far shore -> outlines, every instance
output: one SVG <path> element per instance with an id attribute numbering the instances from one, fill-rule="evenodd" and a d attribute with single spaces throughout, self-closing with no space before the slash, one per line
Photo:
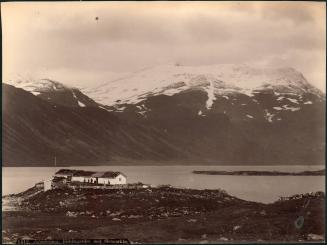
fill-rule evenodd
<path id="1" fill-rule="evenodd" d="M 268 171 L 193 171 L 194 174 L 216 175 L 226 175 L 245 176 L 321 176 L 325 175 L 325 169 L 321 169 L 323 170 L 310 171 L 292 172 Z"/>

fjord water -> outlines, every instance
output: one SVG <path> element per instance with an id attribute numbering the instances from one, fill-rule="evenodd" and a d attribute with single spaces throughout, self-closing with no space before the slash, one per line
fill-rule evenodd
<path id="1" fill-rule="evenodd" d="M 232 171 L 250 170 L 261 171 L 281 171 L 290 172 L 311 171 L 324 169 L 324 166 L 296 166 L 291 166 L 84 166 L 62 167 L 63 168 L 80 169 L 94 171 L 120 171 L 127 175 L 128 183 L 140 182 L 153 185 L 169 184 L 175 187 L 201 189 L 224 189 L 230 194 L 239 198 L 246 200 L 268 203 L 275 201 L 281 196 L 286 196 L 310 192 L 321 191 L 325 191 L 325 176 L 230 176 L 193 174 L 192 170 L 209 170 Z M 51 178 L 60 167 L 2 167 L 2 195 L 18 193 L 31 187 L 37 182 Z"/>

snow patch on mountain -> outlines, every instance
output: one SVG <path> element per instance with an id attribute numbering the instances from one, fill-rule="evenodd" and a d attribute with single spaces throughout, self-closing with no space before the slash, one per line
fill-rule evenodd
<path id="1" fill-rule="evenodd" d="M 274 110 L 280 111 L 284 110 L 288 110 L 293 111 L 291 112 L 297 111 L 301 109 L 300 107 L 292 107 L 288 105 L 283 105 L 282 107 L 278 106 L 279 107 L 273 107 Z"/>
<path id="2" fill-rule="evenodd" d="M 136 108 L 137 108 L 137 112 L 135 113 L 137 113 L 143 116 L 143 117 L 147 117 L 147 112 L 150 111 L 151 111 L 151 110 L 147 108 L 144 104 L 140 104 L 142 105 L 137 105 Z M 121 107 L 117 106 L 120 108 L 118 109 L 122 111 L 126 108 L 125 106 Z"/>
<path id="3" fill-rule="evenodd" d="M 288 98 L 287 97 L 288 100 L 294 103 L 299 104 L 299 103 L 296 99 Z"/>
<path id="4" fill-rule="evenodd" d="M 79 101 L 77 101 L 79 106 L 81 107 L 85 107 L 87 106 L 83 103 Z"/>
<path id="5" fill-rule="evenodd" d="M 289 110 L 293 112 L 296 111 L 300 110 L 302 108 L 296 107 L 291 107 L 287 105 L 283 105 L 283 107 L 285 110 Z"/>
<path id="6" fill-rule="evenodd" d="M 74 91 L 72 90 L 73 97 L 75 98 L 77 102 L 80 107 L 86 107 L 86 105 L 80 101 L 78 99 Z"/>
<path id="7" fill-rule="evenodd" d="M 136 113 L 143 115 L 142 116 L 146 117 L 146 111 L 140 111 Z"/>
<path id="8" fill-rule="evenodd" d="M 208 100 L 206 102 L 206 107 L 208 110 L 211 109 L 211 108 L 213 104 L 214 100 L 216 100 L 216 99 L 214 91 L 214 85 L 212 81 L 209 82 L 210 86 L 205 89 L 208 95 Z"/>
<path id="9" fill-rule="evenodd" d="M 100 106 L 98 107 L 109 112 L 112 112 L 112 110 L 107 108 L 103 106 Z"/>
<path id="10" fill-rule="evenodd" d="M 272 120 L 274 116 L 275 115 L 271 113 L 267 110 L 265 110 L 265 118 L 266 118 L 268 122 L 272 123 L 273 121 Z"/>
<path id="11" fill-rule="evenodd" d="M 126 106 L 122 106 L 115 108 L 116 110 L 116 112 L 123 112 L 126 108 Z"/>

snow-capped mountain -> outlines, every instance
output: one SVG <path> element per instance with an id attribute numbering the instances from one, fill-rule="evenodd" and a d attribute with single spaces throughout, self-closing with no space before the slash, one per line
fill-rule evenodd
<path id="1" fill-rule="evenodd" d="M 323 101 L 324 97 L 323 93 L 308 82 L 301 73 L 292 68 L 281 68 L 277 69 L 269 68 L 256 68 L 245 65 L 223 65 L 199 66 L 193 67 L 169 64 L 150 68 L 147 68 L 111 82 L 105 83 L 92 89 L 84 90 L 85 93 L 96 101 L 105 105 L 113 111 L 118 112 L 122 112 L 129 108 L 142 117 L 147 117 L 150 110 L 157 110 L 147 105 L 147 101 L 156 96 L 171 96 L 192 91 L 201 91 L 207 98 L 198 109 L 195 113 L 201 117 L 214 113 L 223 113 L 228 115 L 233 120 L 245 120 L 262 119 L 271 122 L 282 120 L 286 112 L 296 112 L 307 106 L 312 104 L 316 101 Z"/>
<path id="2" fill-rule="evenodd" d="M 300 95 L 308 92 L 321 95 L 321 92 L 307 82 L 303 75 L 292 68 L 282 68 L 278 69 L 268 68 L 256 68 L 245 65 L 233 65 L 227 64 L 223 65 L 199 66 L 187 66 L 168 64 L 144 69 L 113 81 L 105 83 L 96 87 L 87 89 L 83 91 L 89 96 L 100 103 L 110 106 L 122 104 L 135 104 L 149 97 L 161 94 L 168 95 L 173 95 L 189 89 L 198 89 L 206 91 L 208 95 L 207 108 L 210 108 L 217 95 L 227 95 L 233 93 L 240 93 L 252 96 L 260 90 L 272 89 L 276 92 L 281 93 L 294 93 Z"/>
<path id="3" fill-rule="evenodd" d="M 325 95 L 306 81 L 302 74 L 291 68 L 271 69 L 253 68 L 243 65 L 223 65 L 199 67 L 165 65 L 145 69 L 116 80 L 83 91 L 89 98 L 78 90 L 50 80 L 36 80 L 28 79 L 12 82 L 15 87 L 3 84 L 4 112 L 3 132 L 4 158 L 5 162 L 45 162 L 50 151 L 67 163 L 74 161 L 79 163 L 102 162 L 132 162 L 156 164 L 160 162 L 193 164 L 323 164 L 325 144 Z M 79 101 L 88 106 L 82 108 Z"/>
<path id="4" fill-rule="evenodd" d="M 82 93 L 79 89 L 72 87 L 67 86 L 57 81 L 49 79 L 37 79 L 29 77 L 24 77 L 17 75 L 16 77 L 5 82 L 6 83 L 16 87 L 17 88 L 21 88 L 51 103 L 67 106 L 74 107 L 98 106 L 98 104 L 94 101 Z"/>

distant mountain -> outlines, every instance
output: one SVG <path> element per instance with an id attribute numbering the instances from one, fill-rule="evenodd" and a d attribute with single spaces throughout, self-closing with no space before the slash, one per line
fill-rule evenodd
<path id="1" fill-rule="evenodd" d="M 47 165 L 50 155 L 60 155 L 64 164 L 68 165 L 74 162 L 89 164 L 94 163 L 106 163 L 163 164 L 318 164 L 324 164 L 325 136 L 325 95 L 306 81 L 302 74 L 291 68 L 271 69 L 261 69 L 245 66 L 225 65 L 202 67 L 188 67 L 172 65 L 166 65 L 142 70 L 112 82 L 108 82 L 88 90 L 82 90 L 97 106 L 76 107 L 69 103 L 52 103 L 56 100 L 48 100 L 38 94 L 34 95 L 8 85 L 4 85 L 4 97 L 10 105 L 3 108 L 4 127 L 4 162 L 13 163 L 24 163 L 25 159 Z M 40 91 L 39 87 L 31 92 Z"/>
<path id="2" fill-rule="evenodd" d="M 25 79 L 20 77 L 16 77 L 15 79 L 10 80 L 5 82 L 16 87 L 21 88 L 49 102 L 56 104 L 72 107 L 87 107 L 85 106 L 93 107 L 97 107 L 100 105 L 82 93 L 79 89 L 66 86 L 59 82 L 48 79 Z"/>
<path id="3" fill-rule="evenodd" d="M 158 95 L 166 95 L 170 96 L 188 90 L 201 90 L 206 92 L 208 96 L 206 107 L 207 109 L 211 108 L 212 104 L 216 97 L 235 93 L 242 94 L 252 97 L 257 93 L 263 90 L 272 90 L 277 93 L 301 95 L 305 93 L 310 93 L 315 94 L 319 97 L 324 97 L 321 91 L 309 84 L 303 76 L 303 75 L 292 68 L 281 68 L 277 69 L 269 68 L 256 68 L 245 65 L 228 65 L 196 66 L 187 66 L 169 64 L 149 68 L 136 72 L 124 77 L 94 87 L 83 90 L 83 92 L 98 102 L 110 106 L 115 106 L 123 104 L 135 104 L 150 97 Z"/>

